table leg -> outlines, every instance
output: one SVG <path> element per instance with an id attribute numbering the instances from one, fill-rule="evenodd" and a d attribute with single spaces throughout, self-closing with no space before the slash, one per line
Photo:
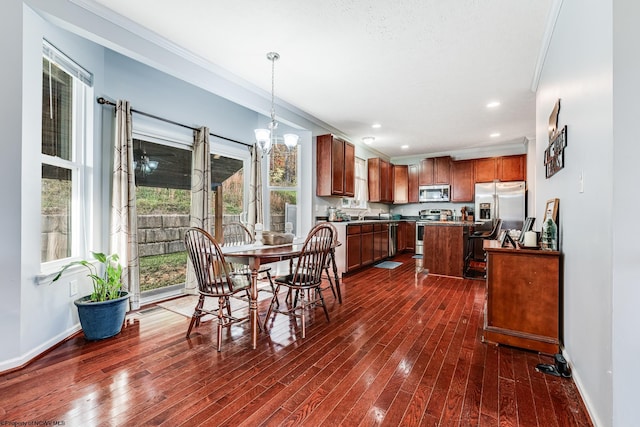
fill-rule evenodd
<path id="1" fill-rule="evenodd" d="M 258 333 L 258 308 L 257 310 L 258 302 L 257 304 L 258 296 L 258 288 L 257 284 L 258 278 L 258 273 L 260 264 L 256 259 L 253 262 L 251 273 L 250 302 L 249 304 L 250 316 L 251 340 L 252 349 L 256 349 L 257 345 Z"/>
<path id="2" fill-rule="evenodd" d="M 338 271 L 335 259 L 335 251 L 332 247 L 330 253 L 332 266 L 335 280 L 335 285 L 339 303 L 342 304 L 342 299 L 340 287 L 340 283 Z"/>

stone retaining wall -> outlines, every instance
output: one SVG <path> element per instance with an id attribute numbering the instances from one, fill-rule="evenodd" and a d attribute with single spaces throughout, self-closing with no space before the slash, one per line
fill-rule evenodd
<path id="1" fill-rule="evenodd" d="M 138 231 L 139 257 L 159 255 L 184 251 L 184 234 L 189 226 L 189 215 L 139 215 L 138 220 Z M 43 248 L 47 248 L 51 252 L 55 252 L 50 256 L 58 257 L 67 250 L 61 242 L 66 242 L 66 228 L 60 224 L 60 218 L 52 216 L 43 218 L 43 228 L 42 237 L 47 244 L 43 244 Z M 284 231 L 284 215 L 273 216 L 270 230 L 277 231 Z M 240 221 L 240 215 L 224 215 L 223 223 L 235 222 Z M 60 231 L 64 229 L 63 236 Z"/>
<path id="2" fill-rule="evenodd" d="M 184 233 L 189 227 L 189 215 L 144 215 L 138 217 L 138 251 L 140 257 L 155 255 L 159 255 L 184 251 Z"/>

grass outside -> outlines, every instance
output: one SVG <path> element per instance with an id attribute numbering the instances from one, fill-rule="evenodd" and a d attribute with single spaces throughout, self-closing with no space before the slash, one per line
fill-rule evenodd
<path id="1" fill-rule="evenodd" d="M 141 291 L 146 291 L 186 282 L 186 273 L 187 251 L 174 253 L 161 255 L 142 257 L 140 259 L 140 283 Z"/>

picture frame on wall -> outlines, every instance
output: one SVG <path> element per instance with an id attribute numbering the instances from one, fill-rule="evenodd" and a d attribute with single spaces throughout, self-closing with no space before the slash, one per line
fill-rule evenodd
<path id="1" fill-rule="evenodd" d="M 554 199 L 550 199 L 546 202 L 544 214 L 544 219 L 543 223 L 546 222 L 547 218 L 551 217 L 554 222 L 557 223 L 558 207 L 559 203 L 559 199 L 557 198 L 552 198 Z"/>

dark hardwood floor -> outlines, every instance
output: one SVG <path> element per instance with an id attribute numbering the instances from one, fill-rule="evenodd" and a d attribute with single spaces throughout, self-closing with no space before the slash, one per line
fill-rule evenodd
<path id="1" fill-rule="evenodd" d="M 404 263 L 394 270 L 372 268 L 344 279 L 342 306 L 325 290 L 331 320 L 328 324 L 319 307 L 308 322 L 307 338 L 302 341 L 298 324 L 282 314 L 276 317 L 269 334 L 261 333 L 256 350 L 250 350 L 248 325 L 238 325 L 224 333 L 222 352 L 216 352 L 214 321 L 203 323 L 188 340 L 184 338 L 190 319 L 155 305 L 128 315 L 122 334 L 100 342 L 88 342 L 79 334 L 24 368 L 0 376 L 0 421 L 63 421 L 65 426 L 215 425 L 238 426 L 276 425 L 333 426 L 379 425 L 434 426 L 592 426 L 574 381 L 535 372 L 537 363 L 552 363 L 551 357 L 507 347 L 498 347 L 481 343 L 484 282 L 417 274 L 411 255 L 401 255 L 393 259 Z M 266 300 L 259 305 L 263 316 L 266 311 Z"/>

